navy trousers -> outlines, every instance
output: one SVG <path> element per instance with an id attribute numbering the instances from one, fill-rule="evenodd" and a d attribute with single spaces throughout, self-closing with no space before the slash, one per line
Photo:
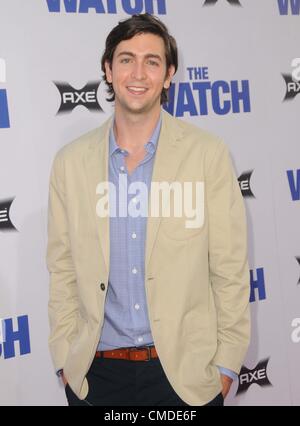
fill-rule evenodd
<path id="1" fill-rule="evenodd" d="M 68 384 L 65 390 L 69 406 L 178 406 L 188 406 L 177 394 L 170 384 L 164 372 L 159 359 L 152 359 L 148 361 L 134 361 L 111 359 L 95 358 L 87 375 L 87 379 L 89 384 L 89 392 L 85 400 L 78 399 Z M 218 406 L 222 406 L 224 401 L 221 393 L 206 405 Z"/>

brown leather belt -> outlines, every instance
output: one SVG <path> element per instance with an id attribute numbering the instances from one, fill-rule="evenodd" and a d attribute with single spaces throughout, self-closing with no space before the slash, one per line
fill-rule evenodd
<path id="1" fill-rule="evenodd" d="M 95 357 L 98 358 L 123 359 L 125 360 L 136 361 L 148 361 L 153 358 L 158 358 L 158 355 L 156 351 L 155 346 L 145 346 L 143 347 L 134 347 L 122 348 L 113 350 L 101 351 L 97 351 Z"/>

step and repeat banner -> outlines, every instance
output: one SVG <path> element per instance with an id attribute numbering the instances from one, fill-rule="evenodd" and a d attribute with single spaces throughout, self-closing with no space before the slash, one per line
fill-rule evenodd
<path id="1" fill-rule="evenodd" d="M 246 204 L 249 238 L 249 259 L 251 286 L 252 335 L 250 347 L 238 380 L 233 384 L 226 405 L 300 405 L 300 146 L 299 133 L 300 87 L 300 0 L 4 0 L 0 0 L 0 405 L 66 405 L 64 390 L 54 373 L 47 344 L 49 330 L 47 312 L 49 278 L 46 266 L 48 184 L 51 165 L 55 154 L 61 147 L 84 133 L 102 124 L 114 110 L 106 100 L 106 88 L 101 76 L 100 61 L 107 34 L 118 21 L 136 13 L 150 12 L 156 15 L 166 23 L 179 44 L 180 66 L 171 89 L 169 103 L 164 107 L 170 113 L 220 136 L 229 146 L 238 181 Z"/>

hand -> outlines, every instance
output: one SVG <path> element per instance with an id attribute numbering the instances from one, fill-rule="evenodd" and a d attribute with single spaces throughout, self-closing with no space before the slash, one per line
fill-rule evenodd
<path id="1" fill-rule="evenodd" d="M 221 374 L 222 392 L 222 393 L 224 400 L 229 392 L 231 385 L 233 381 L 231 378 L 223 374 Z"/>

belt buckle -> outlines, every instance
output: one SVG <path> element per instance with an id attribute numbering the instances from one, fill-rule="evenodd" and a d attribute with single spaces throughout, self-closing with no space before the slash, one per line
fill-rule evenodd
<path id="1" fill-rule="evenodd" d="M 142 361 L 147 362 L 151 360 L 151 350 L 150 346 L 145 346 L 143 347 L 136 347 L 136 350 L 147 350 L 147 352 L 148 358 Z"/>
<path id="2" fill-rule="evenodd" d="M 144 347 L 147 349 L 148 359 L 144 360 L 147 362 L 150 361 L 151 357 L 151 348 L 148 346 Z"/>

